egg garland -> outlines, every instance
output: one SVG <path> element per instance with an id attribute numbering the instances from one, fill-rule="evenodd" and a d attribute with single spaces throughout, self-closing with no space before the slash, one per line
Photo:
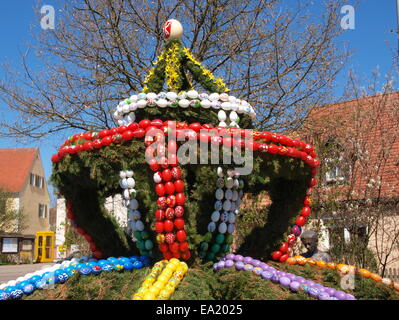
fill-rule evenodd
<path id="1" fill-rule="evenodd" d="M 75 220 L 75 215 L 71 201 L 67 201 L 66 204 L 66 217 L 71 221 L 71 225 L 74 227 L 76 232 L 85 238 L 89 245 L 90 250 L 91 250 L 95 257 L 99 259 L 103 257 L 104 255 L 102 251 L 98 249 L 98 248 L 91 235 L 86 232 L 86 231 L 79 227 Z"/>
<path id="2" fill-rule="evenodd" d="M 227 172 L 227 178 L 225 179 L 222 167 L 217 167 L 217 173 L 218 177 L 216 181 L 216 188 L 215 195 L 216 201 L 214 207 L 215 211 L 211 215 L 211 222 L 207 225 L 208 233 L 204 235 L 204 240 L 200 245 L 200 257 L 208 261 L 212 261 L 219 255 L 224 254 L 230 250 L 230 246 L 233 240 L 233 234 L 235 230 L 235 221 L 236 217 L 239 213 L 239 207 L 243 193 L 242 189 L 244 185 L 243 179 L 239 180 L 239 175 L 234 172 L 231 168 Z M 217 231 L 215 236 L 212 234 Z"/>
<path id="3" fill-rule="evenodd" d="M 133 256 L 129 258 L 125 257 L 115 258 L 111 257 L 106 260 L 89 259 L 85 257 L 87 259 L 78 259 L 66 260 L 62 262 L 35 272 L 31 273 L 12 281 L 0 285 L 0 300 L 14 300 L 21 299 L 24 295 L 29 296 L 36 290 L 40 290 L 51 289 L 54 284 L 63 284 L 74 275 L 79 273 L 84 276 L 92 274 L 97 275 L 104 271 L 104 272 L 128 270 L 138 269 L 149 266 L 149 259 L 145 256 Z"/>
<path id="4" fill-rule="evenodd" d="M 163 260 L 155 263 L 149 275 L 145 279 L 138 291 L 132 296 L 132 300 L 169 300 L 177 287 L 187 272 L 188 268 L 187 264 L 175 258 L 168 260 Z"/>
<path id="5" fill-rule="evenodd" d="M 132 234 L 132 238 L 140 252 L 141 255 L 146 256 L 152 256 L 153 241 L 149 239 L 149 233 L 145 230 L 145 226 L 141 218 L 141 213 L 138 209 L 139 205 L 138 201 L 136 198 L 137 193 L 135 187 L 136 183 L 133 177 L 134 176 L 134 172 L 130 170 L 125 171 L 121 171 L 119 175 L 120 177 L 120 185 L 123 190 L 122 196 L 124 200 L 123 201 L 123 205 L 128 208 L 128 215 L 127 219 L 128 229 Z"/>
<path id="6" fill-rule="evenodd" d="M 230 268 L 235 267 L 237 271 L 242 270 L 256 274 L 265 280 L 270 281 L 281 286 L 289 289 L 293 292 L 302 292 L 316 299 L 323 300 L 357 300 L 354 296 L 343 291 L 334 289 L 304 278 L 287 272 L 279 271 L 273 267 L 265 263 L 250 257 L 244 257 L 240 255 L 230 254 L 213 265 L 214 272 L 226 268 Z"/>
<path id="7" fill-rule="evenodd" d="M 306 258 L 302 256 L 295 256 L 287 259 L 286 263 L 290 265 L 299 265 L 303 266 L 307 264 L 313 267 L 324 269 L 336 270 L 339 274 L 344 275 L 351 273 L 355 274 L 356 273 L 363 277 L 363 278 L 370 279 L 383 284 L 394 289 L 399 292 L 399 283 L 391 279 L 387 278 L 383 278 L 379 275 L 368 270 L 363 268 L 357 268 L 356 266 L 336 263 L 332 262 L 327 263 L 322 261 L 315 260 L 311 258 Z"/>
<path id="8" fill-rule="evenodd" d="M 180 168 L 175 164 L 165 162 L 163 166 L 156 165 L 151 167 L 154 172 L 155 191 L 159 197 L 157 201 L 158 209 L 155 214 L 156 221 L 155 228 L 157 235 L 156 239 L 158 243 L 158 247 L 166 260 L 173 258 L 188 260 L 191 256 L 185 230 L 184 209 L 185 200 L 184 189 L 184 183 L 181 179 L 182 174 Z"/>
<path id="9" fill-rule="evenodd" d="M 219 126 L 224 127 L 239 128 L 239 114 L 246 114 L 252 117 L 252 119 L 256 118 L 256 114 L 254 108 L 248 102 L 236 98 L 225 93 L 212 93 L 208 95 L 207 93 L 199 93 L 193 89 L 187 92 L 181 92 L 179 95 L 174 92 L 162 92 L 158 94 L 152 93 L 139 93 L 121 101 L 113 112 L 112 116 L 120 126 L 132 124 L 136 120 L 135 111 L 146 107 L 173 108 L 180 107 L 185 109 L 189 107 L 194 108 L 214 109 L 218 111 Z"/>
<path id="10" fill-rule="evenodd" d="M 178 122 L 177 124 L 182 133 L 186 129 L 195 128 L 195 133 L 190 139 L 196 139 L 200 140 L 203 136 L 196 134 L 201 130 L 216 130 L 223 133 L 218 142 L 220 145 L 226 143 L 231 145 L 233 139 L 238 133 L 242 137 L 251 137 L 254 139 L 248 144 L 244 144 L 245 148 L 251 148 L 253 152 L 276 154 L 302 160 L 310 169 L 311 177 L 309 181 L 309 188 L 304 199 L 304 206 L 292 229 L 290 234 L 280 248 L 272 254 L 272 259 L 282 262 L 286 261 L 292 253 L 292 248 L 302 231 L 302 227 L 306 224 L 308 217 L 311 213 L 310 206 L 311 201 L 310 199 L 313 189 L 317 182 L 315 178 L 320 162 L 317 158 L 313 147 L 303 142 L 291 139 L 287 137 L 267 132 L 261 132 L 244 129 L 239 129 L 213 128 L 208 125 L 202 125 L 198 123 L 194 123 L 189 125 Z M 55 163 L 59 162 L 68 155 L 73 156 L 81 152 L 95 152 L 101 148 L 105 148 L 115 141 L 115 143 L 120 143 L 124 141 L 130 141 L 134 139 L 142 139 L 145 135 L 145 131 L 153 125 L 157 127 L 166 136 L 170 134 L 170 121 L 152 120 L 143 120 L 138 123 L 133 123 L 128 126 L 123 126 L 113 129 L 104 131 L 101 135 L 102 139 L 98 139 L 99 135 L 89 132 L 78 134 L 67 140 L 61 147 L 58 154 L 52 156 L 52 161 Z M 204 241 L 200 246 L 200 253 L 207 252 L 209 248 L 209 243 L 212 239 L 212 233 L 208 232 L 204 237 Z M 167 208 L 167 197 L 163 196 L 158 199 L 158 206 Z M 150 162 L 150 168 L 154 171 L 159 171 L 160 165 Z M 157 237 L 157 242 L 163 242 L 166 235 L 162 235 L 159 231 Z M 168 237 L 169 241 L 172 242 L 174 234 L 169 232 Z M 180 193 L 179 199 L 185 201 L 184 193 Z M 181 238 L 185 238 L 185 232 L 183 229 L 181 233 Z M 230 238 L 228 233 L 226 241 L 232 241 Z M 217 197 L 220 197 L 222 193 L 219 190 Z M 219 206 L 218 211 L 222 210 L 219 204 L 216 200 Z M 98 249 L 96 254 L 102 254 Z M 176 199 L 172 196 L 169 201 Z M 178 209 L 184 212 L 184 208 Z M 216 231 L 216 222 L 214 225 Z M 224 198 L 224 191 L 222 190 Z"/>

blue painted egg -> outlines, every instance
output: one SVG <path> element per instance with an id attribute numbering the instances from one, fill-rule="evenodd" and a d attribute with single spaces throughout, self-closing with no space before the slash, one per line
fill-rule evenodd
<path id="1" fill-rule="evenodd" d="M 11 287 L 12 289 L 9 295 L 9 297 L 12 299 L 16 299 L 14 300 L 20 299 L 23 295 L 23 291 L 20 289 L 14 286 L 15 287 Z"/>
<path id="2" fill-rule="evenodd" d="M 140 257 L 138 256 L 132 256 L 128 259 L 133 263 L 134 261 L 138 261 Z"/>
<path id="3" fill-rule="evenodd" d="M 65 273 L 66 272 L 69 277 L 74 275 L 74 274 L 76 271 L 77 270 L 73 267 L 71 266 L 64 269 Z"/>
<path id="4" fill-rule="evenodd" d="M 134 267 L 132 263 L 131 262 L 127 262 L 123 264 L 124 269 L 126 270 L 130 270 L 134 269 Z"/>
<path id="5" fill-rule="evenodd" d="M 88 267 L 93 268 L 94 266 L 98 266 L 98 263 L 96 262 L 89 262 L 87 265 Z"/>
<path id="6" fill-rule="evenodd" d="M 86 267 L 81 268 L 79 271 L 82 275 L 89 275 L 91 272 L 91 268 L 86 266 Z"/>
<path id="7" fill-rule="evenodd" d="M 133 266 L 135 269 L 139 269 L 143 267 L 144 266 L 143 262 L 139 261 L 135 261 L 134 263 L 133 261 Z"/>
<path id="8" fill-rule="evenodd" d="M 85 263 L 80 263 L 76 265 L 76 268 L 79 270 L 82 268 L 86 267 L 88 265 Z"/>
<path id="9" fill-rule="evenodd" d="M 25 286 L 29 284 L 29 282 L 25 280 L 26 281 L 22 281 L 17 284 L 16 287 L 22 290 Z"/>
<path id="10" fill-rule="evenodd" d="M 27 295 L 29 295 L 36 289 L 34 285 L 30 283 L 27 284 L 27 285 L 22 288 L 23 293 Z"/>
<path id="11" fill-rule="evenodd" d="M 126 263 L 131 261 L 127 258 L 125 257 L 121 257 L 118 259 L 121 264 L 125 264 Z"/>
<path id="12" fill-rule="evenodd" d="M 100 266 L 96 265 L 91 268 L 91 272 L 96 275 L 100 274 L 102 270 L 102 268 Z"/>
<path id="13" fill-rule="evenodd" d="M 35 282 L 35 287 L 39 289 L 45 289 L 47 285 L 46 282 L 46 280 L 42 278 L 42 279 L 39 280 Z"/>
<path id="14" fill-rule="evenodd" d="M 64 283 L 68 280 L 69 276 L 67 273 L 68 272 L 63 272 L 61 273 L 57 276 L 58 282 L 63 283 Z"/>
<path id="15" fill-rule="evenodd" d="M 102 259 L 98 261 L 98 265 L 101 267 L 102 267 L 107 264 L 109 264 L 109 261 Z"/>
<path id="16" fill-rule="evenodd" d="M 0 301 L 2 301 L 7 300 L 9 295 L 3 290 L 0 290 Z"/>
<path id="17" fill-rule="evenodd" d="M 108 272 L 112 271 L 114 270 L 114 266 L 110 264 L 107 264 L 103 266 L 102 269 L 103 271 Z"/>
<path id="18" fill-rule="evenodd" d="M 31 283 L 34 284 L 38 281 L 41 280 L 42 277 L 38 275 L 34 275 L 36 276 L 33 276 L 27 280 Z"/>

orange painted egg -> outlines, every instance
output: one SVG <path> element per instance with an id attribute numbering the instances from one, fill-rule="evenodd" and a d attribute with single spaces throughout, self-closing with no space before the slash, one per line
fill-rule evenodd
<path id="1" fill-rule="evenodd" d="M 285 261 L 290 265 L 295 265 L 297 263 L 297 259 L 294 257 L 290 257 Z"/>

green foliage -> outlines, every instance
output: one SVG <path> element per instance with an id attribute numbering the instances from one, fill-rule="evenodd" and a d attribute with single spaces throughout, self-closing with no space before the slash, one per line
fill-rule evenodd
<path id="1" fill-rule="evenodd" d="M 172 300 L 313 300 L 307 294 L 291 292 L 289 289 L 265 280 L 255 274 L 243 271 L 236 271 L 231 268 L 213 272 L 211 262 L 190 269 L 172 296 Z M 104 300 L 123 300 L 130 299 L 140 286 L 145 277 L 149 274 L 151 268 L 144 268 L 130 272 L 113 272 L 87 276 L 75 275 L 63 285 L 56 285 L 55 290 L 37 290 L 30 296 L 23 299 L 36 300 L 50 300 L 54 299 L 69 300 Z M 327 286 L 339 289 L 340 277 L 335 271 L 324 269 L 313 268 L 311 273 L 309 268 L 301 266 L 292 266 L 271 262 L 270 264 L 279 269 L 299 275 Z M 399 299 L 398 295 L 393 289 L 368 279 L 361 279 L 356 276 L 355 290 L 347 292 L 355 295 L 356 299 Z"/>

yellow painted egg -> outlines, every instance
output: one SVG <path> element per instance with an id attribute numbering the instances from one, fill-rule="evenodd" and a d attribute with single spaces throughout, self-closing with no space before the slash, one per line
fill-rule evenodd
<path id="1" fill-rule="evenodd" d="M 143 300 L 143 297 L 141 295 L 137 294 L 135 294 L 134 296 L 133 294 L 132 300 Z"/>
<path id="2" fill-rule="evenodd" d="M 149 291 L 149 292 L 154 294 L 154 296 L 157 296 L 161 290 L 161 288 L 158 288 L 153 286 L 151 287 L 150 287 L 148 291 Z"/>
<path id="3" fill-rule="evenodd" d="M 155 294 L 151 293 L 153 292 L 148 292 L 143 296 L 143 300 L 156 300 L 156 298 Z"/>

